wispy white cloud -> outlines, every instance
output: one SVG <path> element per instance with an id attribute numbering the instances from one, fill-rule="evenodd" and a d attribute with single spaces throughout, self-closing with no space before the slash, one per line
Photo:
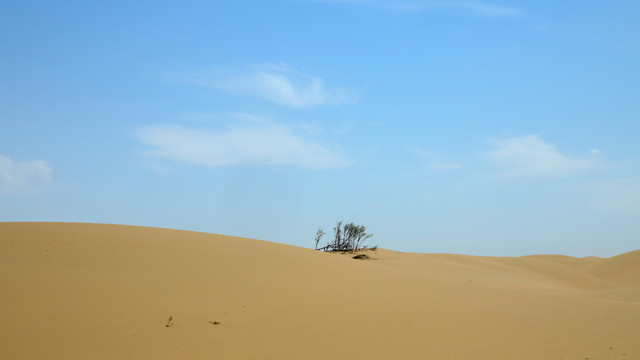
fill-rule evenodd
<path id="1" fill-rule="evenodd" d="M 0 195 L 12 195 L 32 192 L 41 190 L 51 179 L 51 174 L 52 170 L 50 166 L 47 162 L 41 160 L 23 161 L 13 161 L 10 157 L 0 154 Z"/>
<path id="2" fill-rule="evenodd" d="M 435 169 L 449 171 L 461 169 L 464 166 L 458 162 L 448 161 L 440 154 L 419 149 L 410 147 L 405 149 L 413 154 L 418 156 L 426 161 L 429 166 Z"/>
<path id="3" fill-rule="evenodd" d="M 219 167 L 236 165 L 291 166 L 313 169 L 341 168 L 350 164 L 337 146 L 327 146 L 297 134 L 290 128 L 272 121 L 249 119 L 245 118 L 241 121 L 235 122 L 222 130 L 204 130 L 175 125 L 159 125 L 140 128 L 134 135 L 142 142 L 152 148 L 144 154 L 202 166 Z"/>
<path id="4" fill-rule="evenodd" d="M 484 16 L 493 17 L 508 17 L 524 15 L 524 11 L 518 8 L 507 6 L 495 5 L 476 2 L 439 2 L 437 6 L 468 11 Z"/>
<path id="5" fill-rule="evenodd" d="M 491 17 L 511 17 L 524 15 L 526 13 L 521 9 L 516 7 L 491 4 L 483 2 L 471 1 L 415 1 L 370 0 L 306 0 L 305 2 L 327 3 L 348 4 L 364 5 L 380 7 L 391 11 L 403 13 L 420 13 L 430 11 L 443 10 L 467 12 L 482 16 Z"/>
<path id="6" fill-rule="evenodd" d="M 484 154 L 484 158 L 503 169 L 503 175 L 510 177 L 549 177 L 568 176 L 594 169 L 598 166 L 596 160 L 592 158 L 586 159 L 572 157 L 562 154 L 552 145 L 545 142 L 536 135 L 532 135 L 524 137 L 516 137 L 494 142 L 495 149 Z"/>
<path id="7" fill-rule="evenodd" d="M 227 69 L 217 68 L 209 71 L 179 76 L 182 80 L 192 84 L 236 94 L 260 98 L 283 106 L 299 108 L 336 104 L 357 101 L 357 95 L 348 93 L 339 88 L 331 89 L 326 88 L 322 79 L 296 70 L 285 64 L 264 64 L 262 65 L 252 65 L 234 69 Z"/>

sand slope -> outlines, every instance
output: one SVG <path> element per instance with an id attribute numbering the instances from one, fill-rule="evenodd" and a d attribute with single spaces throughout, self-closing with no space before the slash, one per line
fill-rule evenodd
<path id="1" fill-rule="evenodd" d="M 401 253 L 385 250 L 367 253 L 375 259 L 363 261 L 344 256 L 249 239 L 163 229 L 109 225 L 46 223 L 0 223 L 0 337 L 3 358 L 10 359 L 488 359 L 640 359 L 640 250 L 607 259 L 554 256 L 533 256 L 518 258 L 494 258 L 454 255 Z M 173 326 L 165 327 L 170 316 Z"/>

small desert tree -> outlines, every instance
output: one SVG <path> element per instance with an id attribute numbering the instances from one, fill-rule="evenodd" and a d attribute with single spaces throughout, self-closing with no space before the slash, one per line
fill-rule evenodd
<path id="1" fill-rule="evenodd" d="M 318 250 L 318 245 L 321 239 L 325 234 L 325 232 L 320 228 L 318 230 L 316 234 L 315 243 L 315 249 Z"/>
<path id="2" fill-rule="evenodd" d="M 334 240 L 321 248 L 317 248 L 321 237 L 326 233 L 320 229 L 318 230 L 316 238 L 316 250 L 331 251 L 357 251 L 365 241 L 373 235 L 369 234 L 366 234 L 366 230 L 365 226 L 359 225 L 355 225 L 354 223 L 344 224 L 339 220 L 334 228 Z"/>

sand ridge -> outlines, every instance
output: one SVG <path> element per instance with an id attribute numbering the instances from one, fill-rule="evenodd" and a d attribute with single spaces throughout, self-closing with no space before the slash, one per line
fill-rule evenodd
<path id="1" fill-rule="evenodd" d="M 185 231 L 118 225 L 66 223 L 0 223 L 0 339 L 7 359 L 178 359 L 581 359 L 640 359 L 640 250 L 605 259 L 592 257 L 581 259 L 551 255 L 514 258 L 499 258 L 441 254 L 410 254 L 381 249 L 368 253 L 372 260 L 354 260 L 349 256 L 324 253 L 297 247 L 249 239 Z"/>

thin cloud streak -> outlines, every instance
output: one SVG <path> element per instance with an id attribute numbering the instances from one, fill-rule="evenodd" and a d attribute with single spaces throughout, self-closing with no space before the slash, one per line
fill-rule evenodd
<path id="1" fill-rule="evenodd" d="M 48 163 L 42 160 L 22 161 L 13 161 L 10 157 L 0 154 L 0 195 L 14 195 L 40 191 L 51 179 L 52 169 Z"/>
<path id="2" fill-rule="evenodd" d="M 503 169 L 502 175 L 513 178 L 536 177 L 556 177 L 569 176 L 598 168 L 595 159 L 587 159 L 575 158 L 562 154 L 552 145 L 545 142 L 536 135 L 531 135 L 524 137 L 516 137 L 494 142 L 495 149 L 482 155 L 485 159 Z"/>
<path id="3" fill-rule="evenodd" d="M 184 82 L 225 92 L 259 98 L 287 107 L 302 108 L 355 102 L 357 98 L 355 94 L 350 94 L 341 89 L 326 89 L 323 79 L 297 71 L 285 64 L 248 65 L 238 69 L 223 69 L 219 68 L 209 71 L 179 76 Z"/>
<path id="4" fill-rule="evenodd" d="M 524 15 L 524 11 L 520 9 L 512 7 L 506 6 L 493 5 L 481 3 L 471 2 L 443 2 L 438 4 L 438 6 L 445 7 L 454 8 L 462 10 L 469 11 L 476 13 L 476 14 L 491 17 L 508 17 L 519 16 Z"/>
<path id="5" fill-rule="evenodd" d="M 302 137 L 296 134 L 288 127 L 271 122 L 255 122 L 250 124 L 234 124 L 220 131 L 195 129 L 176 125 L 158 125 L 141 128 L 135 134 L 139 141 L 151 147 L 145 154 L 195 165 L 214 167 L 220 167 L 238 165 L 278 166 L 292 166 L 316 170 L 345 167 L 349 165 L 347 158 L 335 147 L 330 147 Z"/>
<path id="6" fill-rule="evenodd" d="M 514 17 L 521 16 L 525 14 L 524 10 L 514 7 L 490 4 L 481 2 L 461 1 L 410 1 L 358 0 L 308 0 L 307 2 L 334 4 L 340 4 L 361 5 L 381 7 L 390 11 L 409 14 L 414 13 L 419 13 L 438 10 L 446 10 L 468 12 L 487 17 Z"/>

